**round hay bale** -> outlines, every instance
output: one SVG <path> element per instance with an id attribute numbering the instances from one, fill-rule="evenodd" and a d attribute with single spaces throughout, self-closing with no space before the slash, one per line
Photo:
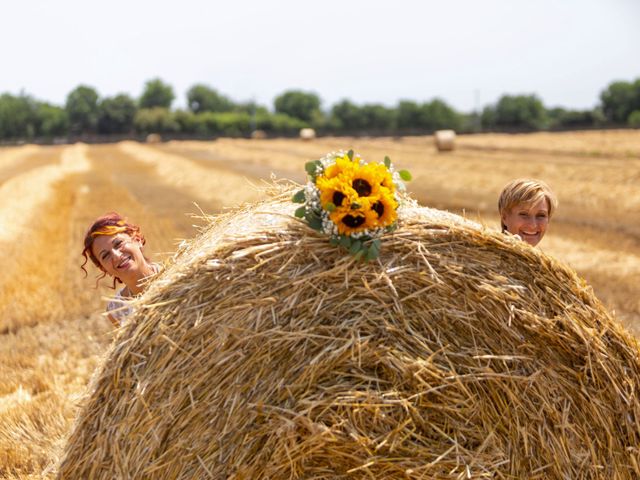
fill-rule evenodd
<path id="1" fill-rule="evenodd" d="M 638 479 L 640 432 L 640 366 L 638 345 L 607 312 L 575 272 L 526 244 L 444 212 L 415 206 L 404 209 L 401 228 L 383 238 L 380 258 L 371 263 L 360 263 L 295 218 L 289 192 L 280 197 L 213 219 L 209 227 L 176 255 L 173 263 L 148 289 L 93 382 L 90 395 L 67 443 L 58 478 L 234 479 L 347 478 L 522 478 L 555 479 L 577 478 Z"/>
<path id="2" fill-rule="evenodd" d="M 438 151 L 450 151 L 454 150 L 455 146 L 455 142 L 456 134 L 454 130 L 439 130 L 434 133 L 434 139 L 436 147 Z"/>
<path id="3" fill-rule="evenodd" d="M 148 134 L 146 138 L 146 143 L 152 143 L 150 144 L 160 143 L 162 142 L 162 138 L 160 134 L 154 133 L 150 134 Z"/>
<path id="4" fill-rule="evenodd" d="M 251 132 L 251 138 L 254 139 L 266 139 L 267 137 L 267 135 L 265 131 L 263 130 L 255 130 Z"/>
<path id="5" fill-rule="evenodd" d="M 316 138 L 316 133 L 314 129 L 312 128 L 302 128 L 299 133 L 300 140 L 301 139 L 307 141 L 312 140 Z"/>

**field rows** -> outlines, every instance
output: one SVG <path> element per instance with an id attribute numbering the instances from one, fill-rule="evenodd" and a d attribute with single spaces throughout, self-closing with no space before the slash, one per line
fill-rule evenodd
<path id="1" fill-rule="evenodd" d="M 329 138 L 306 143 L 295 140 L 220 140 L 213 142 L 172 142 L 155 146 L 126 142 L 114 145 L 0 148 L 0 248 L 3 252 L 0 279 L 0 426 L 0 476 L 11 478 L 40 478 L 40 472 L 55 460 L 91 373 L 99 363 L 113 336 L 109 322 L 98 313 L 104 308 L 104 296 L 113 292 L 105 286 L 95 289 L 95 269 L 90 265 L 88 278 L 82 278 L 80 253 L 84 231 L 96 216 L 115 209 L 143 227 L 149 251 L 157 260 L 171 254 L 180 240 L 195 235 L 193 212 L 214 213 L 237 204 L 262 198 L 260 185 L 272 175 L 304 182 L 304 162 L 336 149 L 354 148 L 368 160 L 380 160 L 387 154 L 401 167 L 409 169 L 415 178 L 408 187 L 421 204 L 452 210 L 497 228 L 496 202 L 499 191 L 508 180 L 524 175 L 546 179 L 560 196 L 560 209 L 541 248 L 555 257 L 571 264 L 628 328 L 640 335 L 640 188 L 640 136 L 634 132 L 590 132 L 586 134 L 538 134 L 527 136 L 481 135 L 460 138 L 458 151 L 438 155 L 428 138 L 345 139 Z"/>

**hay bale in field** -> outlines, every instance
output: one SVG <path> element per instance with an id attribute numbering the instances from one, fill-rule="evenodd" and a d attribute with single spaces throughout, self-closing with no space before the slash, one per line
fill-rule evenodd
<path id="1" fill-rule="evenodd" d="M 454 130 L 439 130 L 434 133 L 434 140 L 436 147 L 438 151 L 450 151 L 454 150 L 455 146 L 455 142 L 456 134 Z"/>
<path id="2" fill-rule="evenodd" d="M 312 128 L 302 128 L 299 133 L 299 137 L 303 140 L 308 141 L 312 140 L 316 138 L 316 133 L 314 129 Z"/>
<path id="3" fill-rule="evenodd" d="M 161 143 L 162 139 L 161 135 L 156 133 L 151 133 L 153 134 L 148 134 L 146 138 L 146 143 L 156 144 L 157 143 Z"/>
<path id="4" fill-rule="evenodd" d="M 640 366 L 638 345 L 605 310 L 577 274 L 527 244 L 437 210 L 407 207 L 399 230 L 383 238 L 381 256 L 373 263 L 359 263 L 294 217 L 289 192 L 276 199 L 213 219 L 208 229 L 176 255 L 175 262 L 146 291 L 138 311 L 107 358 L 69 440 L 59 470 L 59 478 L 235 479 L 344 478 L 581 478 L 624 479 L 639 478 Z"/>
<path id="5" fill-rule="evenodd" d="M 251 132 L 251 138 L 254 139 L 266 139 L 267 137 L 267 135 L 265 131 L 263 130 L 255 130 Z"/>

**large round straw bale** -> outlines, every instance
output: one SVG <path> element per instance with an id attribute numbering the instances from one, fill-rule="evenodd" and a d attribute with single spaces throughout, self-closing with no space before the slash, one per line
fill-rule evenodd
<path id="1" fill-rule="evenodd" d="M 251 138 L 254 139 L 266 139 L 267 137 L 267 135 L 265 131 L 263 130 L 258 130 L 260 129 L 256 130 L 253 130 L 251 133 Z"/>
<path id="2" fill-rule="evenodd" d="M 412 206 L 404 211 L 401 228 L 383 238 L 381 256 L 373 263 L 360 263 L 295 218 L 289 194 L 212 220 L 210 226 L 178 253 L 173 264 L 150 286 L 92 384 L 90 395 L 69 440 L 59 470 L 59 478 L 231 479 L 370 478 L 639 479 L 640 411 L 640 366 L 638 345 L 606 311 L 586 284 L 570 269 L 523 242 L 439 211 Z"/>
<path id="3" fill-rule="evenodd" d="M 316 138 L 316 133 L 314 129 L 312 128 L 302 128 L 299 133 L 299 137 L 303 140 L 312 140 Z"/>
<path id="4" fill-rule="evenodd" d="M 455 142 L 456 134 L 454 130 L 439 130 L 434 133 L 434 139 L 436 147 L 438 151 L 450 151 L 454 150 L 455 146 Z"/>
<path id="5" fill-rule="evenodd" d="M 162 142 L 162 138 L 160 134 L 154 133 L 150 133 L 152 134 L 148 134 L 146 138 L 146 143 L 151 143 L 153 144 Z"/>

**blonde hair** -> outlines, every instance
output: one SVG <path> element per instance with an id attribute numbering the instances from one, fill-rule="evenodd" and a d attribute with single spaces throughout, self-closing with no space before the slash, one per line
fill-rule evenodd
<path id="1" fill-rule="evenodd" d="M 501 225 L 503 233 L 507 228 L 502 221 L 502 217 L 503 213 L 508 212 L 515 206 L 519 204 L 533 204 L 543 198 L 546 200 L 548 207 L 549 219 L 558 206 L 558 201 L 556 196 L 548 185 L 543 181 L 535 179 L 522 178 L 511 181 L 504 187 L 500 195 L 498 203 L 498 208 L 501 219 Z"/>

